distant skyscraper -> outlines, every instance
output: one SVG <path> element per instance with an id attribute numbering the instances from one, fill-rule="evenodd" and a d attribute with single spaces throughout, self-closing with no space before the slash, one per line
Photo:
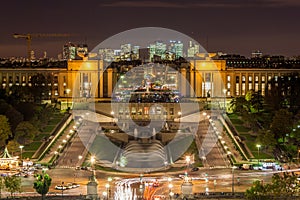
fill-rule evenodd
<path id="1" fill-rule="evenodd" d="M 115 51 L 115 50 L 108 48 L 103 48 L 99 49 L 98 53 L 100 57 L 100 59 L 103 59 L 104 61 L 111 62 L 115 60 L 115 55 L 119 53 L 119 55 L 121 51 L 120 50 L 116 52 Z"/>
<path id="2" fill-rule="evenodd" d="M 155 44 L 150 44 L 148 48 L 150 49 L 150 59 L 152 60 L 154 57 L 154 55 L 157 56 L 161 57 L 162 60 L 163 58 L 164 60 L 167 49 L 167 45 L 164 43 L 160 41 L 156 41 Z"/>
<path id="3" fill-rule="evenodd" d="M 189 58 L 193 58 L 198 52 L 199 54 L 200 48 L 200 46 L 199 45 L 194 43 L 191 41 L 189 41 L 189 46 L 187 50 L 188 59 Z"/>
<path id="4" fill-rule="evenodd" d="M 170 40 L 170 44 L 169 49 L 170 52 L 174 53 L 176 58 L 183 57 L 183 43 L 180 41 Z"/>
<path id="5" fill-rule="evenodd" d="M 134 59 L 139 59 L 139 52 L 140 46 L 133 46 L 132 51 Z"/>
<path id="6" fill-rule="evenodd" d="M 121 47 L 121 53 L 124 54 L 122 55 L 127 54 L 131 52 L 131 44 L 122 44 Z"/>
<path id="7" fill-rule="evenodd" d="M 75 44 L 68 42 L 70 43 L 68 43 L 63 46 L 63 59 L 66 60 L 70 60 L 75 59 L 76 55 L 76 46 Z"/>

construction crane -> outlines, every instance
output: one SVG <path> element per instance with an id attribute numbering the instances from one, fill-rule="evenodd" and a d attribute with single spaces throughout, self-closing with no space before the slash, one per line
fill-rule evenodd
<path id="1" fill-rule="evenodd" d="M 52 33 L 54 34 L 44 33 L 40 33 L 34 34 L 28 33 L 30 34 L 14 34 L 13 37 L 19 39 L 17 38 L 22 38 L 26 39 L 27 43 L 27 54 L 29 61 L 31 57 L 31 42 L 32 38 L 45 37 L 69 37 L 72 35 L 68 34 L 60 34 Z"/>

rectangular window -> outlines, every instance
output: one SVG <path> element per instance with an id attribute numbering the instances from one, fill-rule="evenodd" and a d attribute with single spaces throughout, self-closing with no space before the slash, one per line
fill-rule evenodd
<path id="1" fill-rule="evenodd" d="M 131 108 L 131 113 L 132 115 L 136 115 L 136 108 L 134 107 Z"/>
<path id="2" fill-rule="evenodd" d="M 237 82 L 236 85 L 236 96 L 239 96 L 240 94 L 239 88 L 239 84 Z"/>
<path id="3" fill-rule="evenodd" d="M 265 82 L 265 78 L 264 74 L 261 78 L 261 81 L 264 82 Z"/>
<path id="4" fill-rule="evenodd" d="M 236 83 L 239 83 L 239 76 L 236 76 Z"/>
<path id="5" fill-rule="evenodd" d="M 259 89 L 259 84 L 257 83 L 255 83 L 255 91 L 257 92 Z"/>
<path id="6" fill-rule="evenodd" d="M 161 107 L 159 106 L 156 107 L 156 112 L 158 115 L 162 114 L 161 109 Z"/>
<path id="7" fill-rule="evenodd" d="M 242 82 L 245 82 L 246 80 L 246 79 L 245 75 L 242 75 Z"/>
<path id="8" fill-rule="evenodd" d="M 252 87 L 252 83 L 249 83 L 248 86 L 248 90 L 252 90 L 253 88 Z"/>
<path id="9" fill-rule="evenodd" d="M 270 75 L 268 75 L 268 80 L 269 82 L 272 78 L 272 76 Z"/>
<path id="10" fill-rule="evenodd" d="M 231 86 L 231 84 L 229 83 L 227 83 L 227 90 L 230 90 Z"/>
<path id="11" fill-rule="evenodd" d="M 228 74 L 227 79 L 228 83 L 230 80 L 230 76 Z"/>
<path id="12" fill-rule="evenodd" d="M 255 78 L 255 82 L 258 82 L 259 80 L 259 76 L 256 75 Z"/>
<path id="13" fill-rule="evenodd" d="M 246 84 L 244 83 L 242 83 L 242 95 L 245 95 L 246 89 Z"/>
<path id="14" fill-rule="evenodd" d="M 265 95 L 265 83 L 262 83 L 262 87 L 261 91 L 263 96 Z"/>
<path id="15" fill-rule="evenodd" d="M 149 115 L 149 107 L 144 107 L 144 113 L 145 115 Z"/>
<path id="16" fill-rule="evenodd" d="M 252 78 L 251 74 L 248 78 L 248 81 L 251 82 L 252 82 Z"/>

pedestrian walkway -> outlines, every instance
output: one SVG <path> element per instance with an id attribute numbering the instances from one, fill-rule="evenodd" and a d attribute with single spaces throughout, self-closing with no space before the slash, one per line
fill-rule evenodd
<path id="1" fill-rule="evenodd" d="M 56 140 L 45 155 L 42 160 L 39 161 L 42 163 L 50 163 L 53 158 L 57 152 L 58 157 L 59 156 L 62 154 L 58 152 L 61 150 L 64 145 L 68 145 L 68 141 L 70 136 L 70 132 L 74 131 L 74 127 L 75 125 L 74 121 L 71 121 L 67 127 Z M 61 133 L 56 133 L 59 134 Z"/>

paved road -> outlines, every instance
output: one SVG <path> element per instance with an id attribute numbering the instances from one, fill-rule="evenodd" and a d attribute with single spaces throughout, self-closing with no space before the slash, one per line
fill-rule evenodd
<path id="1" fill-rule="evenodd" d="M 207 169 L 203 168 L 198 171 L 194 172 L 189 171 L 189 175 L 192 179 L 194 193 L 204 193 L 207 187 L 210 192 L 232 192 L 232 169 Z M 64 182 L 64 184 L 70 183 L 75 181 L 81 185 L 79 188 L 64 191 L 64 194 L 86 194 L 86 185 L 90 176 L 92 175 L 92 171 L 61 168 L 57 168 L 46 171 L 52 178 L 52 184 L 50 190 L 51 193 L 61 194 L 62 191 L 56 190 L 54 188 L 55 186 Z M 138 185 L 131 185 L 140 183 L 140 174 L 97 171 L 96 175 L 98 182 L 98 194 L 101 194 L 106 191 L 105 184 L 110 183 L 111 194 L 115 194 L 115 192 L 123 192 L 132 193 L 127 189 L 117 187 L 123 183 L 129 184 L 135 189 L 137 189 Z M 264 180 L 264 184 L 270 182 L 273 173 L 278 173 L 278 171 L 251 171 L 237 170 L 234 171 L 234 186 L 235 192 L 243 192 L 250 187 L 253 181 L 258 180 Z M 178 176 L 184 174 L 184 171 L 180 172 L 175 172 L 144 174 L 142 180 L 144 181 L 150 182 L 156 179 L 160 182 L 159 194 L 168 195 L 169 190 L 168 185 L 168 177 L 171 177 L 173 186 L 172 191 L 175 193 L 181 193 L 181 185 L 184 181 Z M 33 194 L 34 190 L 32 187 L 34 181 L 34 177 L 27 178 L 22 178 L 23 191 Z M 108 182 L 107 178 L 112 176 L 112 181 Z M 141 195 L 139 192 L 135 191 L 137 195 Z"/>

